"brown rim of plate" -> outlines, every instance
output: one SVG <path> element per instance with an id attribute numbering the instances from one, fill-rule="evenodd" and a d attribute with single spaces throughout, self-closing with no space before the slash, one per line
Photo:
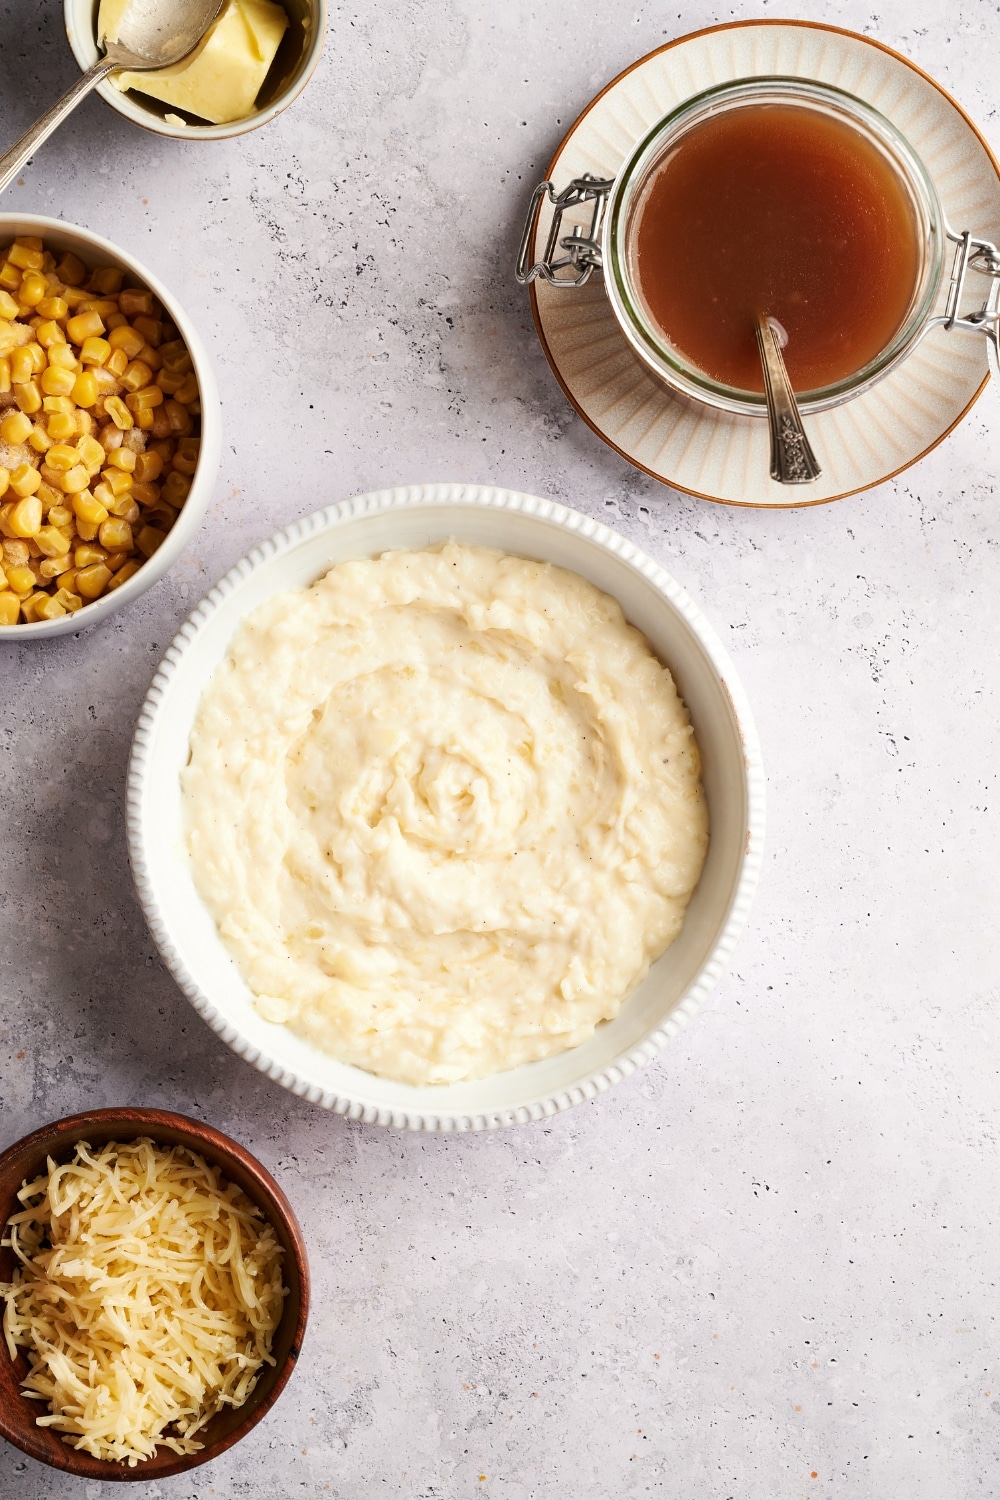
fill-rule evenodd
<path id="1" fill-rule="evenodd" d="M 905 65 L 929 83 L 951 104 L 980 142 L 1000 181 L 1000 164 L 979 129 L 955 98 L 928 73 L 906 56 L 881 42 L 848 29 L 804 20 L 769 18 L 722 23 L 686 34 L 646 54 L 617 75 L 587 104 L 564 135 L 546 169 L 546 178 L 550 178 L 557 161 L 570 139 L 597 103 L 624 78 L 654 57 L 692 40 L 718 32 L 749 27 L 781 26 L 806 28 L 846 36 L 882 51 Z M 829 504 L 875 487 L 869 483 L 825 498 L 798 501 L 794 503 L 734 501 L 685 488 L 651 470 L 612 441 L 582 409 L 565 382 L 546 340 L 538 311 L 536 283 L 529 287 L 532 315 L 539 343 L 563 394 L 580 417 L 603 442 L 627 462 L 660 483 L 698 499 L 739 509 L 750 508 L 789 510 Z M 963 421 L 982 394 L 991 377 L 988 369 L 982 382 L 968 403 L 943 432 L 919 453 L 875 482 L 883 485 L 919 462 L 938 446 Z M 532 228 L 533 240 L 541 208 L 539 203 Z"/>
<path id="2" fill-rule="evenodd" d="M 79 1140 L 87 1139 L 92 1146 L 148 1135 L 159 1144 L 180 1144 L 203 1155 L 256 1204 L 273 1227 L 284 1252 L 283 1279 L 289 1292 L 273 1341 L 274 1366 L 266 1366 L 244 1407 L 218 1412 L 200 1435 L 206 1446 L 192 1455 L 178 1455 L 161 1446 L 153 1457 L 130 1468 L 126 1463 L 98 1459 L 63 1442 L 60 1434 L 34 1424 L 44 1407 L 23 1397 L 19 1386 L 29 1366 L 23 1352 L 12 1362 L 0 1335 L 0 1435 L 34 1459 L 78 1477 L 107 1482 L 149 1482 L 180 1473 L 212 1460 L 241 1440 L 274 1405 L 294 1370 L 300 1352 L 309 1310 L 309 1271 L 304 1239 L 293 1209 L 279 1185 L 249 1151 L 210 1125 L 173 1112 L 135 1107 L 101 1109 L 70 1116 L 36 1130 L 0 1153 L 0 1213 L 4 1225 L 16 1205 L 16 1194 L 24 1180 L 38 1174 L 49 1154 L 65 1161 Z M 0 1281 L 8 1279 L 15 1260 L 9 1249 L 0 1249 Z"/>

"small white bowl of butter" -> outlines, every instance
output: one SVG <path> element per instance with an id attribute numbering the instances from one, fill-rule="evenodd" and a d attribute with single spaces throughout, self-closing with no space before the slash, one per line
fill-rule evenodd
<path id="1" fill-rule="evenodd" d="M 140 75 L 110 75 L 96 91 L 124 117 L 153 132 L 179 139 L 221 139 L 241 134 L 267 123 L 296 99 L 311 78 L 321 55 L 327 24 L 327 0 L 225 0 L 218 18 L 192 55 L 174 67 Z M 118 22 L 133 0 L 64 0 L 64 17 L 68 41 L 82 70 L 88 69 L 99 57 L 98 36 L 106 34 L 113 41 Z"/>
<path id="2" fill-rule="evenodd" d="M 413 1130 L 460 1131 L 527 1123 L 593 1097 L 652 1058 L 695 1012 L 728 961 L 746 919 L 762 856 L 763 774 L 751 716 L 731 662 L 701 612 L 659 565 L 624 538 L 578 512 L 537 497 L 466 484 L 412 486 L 356 497 L 298 521 L 251 552 L 210 593 L 177 635 L 154 678 L 136 729 L 128 780 L 127 823 L 132 873 L 153 937 L 178 984 L 195 1009 L 238 1054 L 294 1093 L 351 1118 Z M 679 935 L 611 1019 L 577 1046 L 505 1071 L 452 1083 L 405 1083 L 347 1064 L 260 1012 L 199 891 L 187 844 L 182 770 L 190 763 L 192 729 L 205 688 L 229 654 L 234 633 L 249 613 L 284 590 L 307 588 L 338 563 L 438 545 L 449 540 L 565 568 L 618 601 L 660 660 L 669 667 L 687 708 L 699 748 L 710 827 L 707 858 Z M 607 910 L 594 910 L 594 922 L 609 921 Z"/>

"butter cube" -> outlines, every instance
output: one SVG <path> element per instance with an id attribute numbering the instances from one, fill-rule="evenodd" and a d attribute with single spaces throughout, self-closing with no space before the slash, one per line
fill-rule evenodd
<path id="1" fill-rule="evenodd" d="M 123 72 L 111 78 L 120 90 L 135 90 L 213 123 L 227 123 L 249 116 L 289 23 L 284 9 L 270 0 L 227 0 L 219 16 L 193 53 L 177 65 L 152 72 Z M 99 35 L 113 41 L 132 0 L 102 0 L 98 21 Z"/>

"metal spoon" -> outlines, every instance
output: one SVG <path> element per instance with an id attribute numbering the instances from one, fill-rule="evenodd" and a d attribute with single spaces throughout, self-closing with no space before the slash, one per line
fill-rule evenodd
<path id="1" fill-rule="evenodd" d="M 804 430 L 801 417 L 781 352 L 778 328 L 785 343 L 788 337 L 772 317 L 759 317 L 756 332 L 763 369 L 771 445 L 771 478 L 783 484 L 807 483 L 817 479 L 821 471 Z"/>
<path id="2" fill-rule="evenodd" d="M 39 147 L 85 96 L 115 70 L 143 71 L 159 69 L 178 63 L 196 47 L 222 8 L 223 0 L 133 0 L 120 24 L 117 41 L 105 44 L 105 53 L 0 158 L 0 193 L 6 188 Z"/>

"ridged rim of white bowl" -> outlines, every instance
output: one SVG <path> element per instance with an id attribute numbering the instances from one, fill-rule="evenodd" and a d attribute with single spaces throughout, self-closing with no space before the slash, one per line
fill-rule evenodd
<path id="1" fill-rule="evenodd" d="M 694 1015 L 723 973 L 747 922 L 762 863 L 765 819 L 765 780 L 759 744 L 750 708 L 730 658 L 711 625 L 684 590 L 662 566 L 626 538 L 584 514 L 553 501 L 510 490 L 461 483 L 416 485 L 365 493 L 330 506 L 293 523 L 252 549 L 210 590 L 175 636 L 154 675 L 136 724 L 127 776 L 126 831 L 133 878 L 154 942 L 183 994 L 200 1016 L 237 1055 L 299 1097 L 348 1118 L 412 1131 L 447 1132 L 494 1129 L 546 1118 L 595 1097 L 652 1060 Z M 479 506 L 525 513 L 578 533 L 615 555 L 646 579 L 685 620 L 706 652 L 731 701 L 743 748 L 747 804 L 747 840 L 740 871 L 723 928 L 705 964 L 667 1018 L 642 1040 L 613 1061 L 572 1086 L 508 1110 L 454 1114 L 388 1108 L 373 1101 L 329 1091 L 307 1081 L 246 1039 L 193 979 L 169 935 L 154 892 L 143 840 L 142 802 L 150 742 L 168 685 L 188 651 L 219 607 L 244 580 L 281 553 L 324 530 L 379 511 L 432 505 Z"/>

